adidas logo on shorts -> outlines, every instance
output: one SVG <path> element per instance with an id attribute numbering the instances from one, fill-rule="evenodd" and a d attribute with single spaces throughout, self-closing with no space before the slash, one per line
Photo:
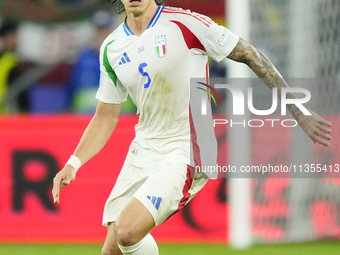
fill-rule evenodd
<path id="1" fill-rule="evenodd" d="M 147 197 L 155 207 L 158 211 L 160 204 L 162 200 L 162 199 L 161 197 L 157 197 L 153 196 L 154 197 L 148 196 Z"/>

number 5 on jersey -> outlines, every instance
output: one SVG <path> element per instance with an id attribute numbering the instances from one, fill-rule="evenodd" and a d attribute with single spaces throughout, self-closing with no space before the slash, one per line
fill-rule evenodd
<path id="1" fill-rule="evenodd" d="M 143 62 L 145 63 L 141 63 L 139 66 L 139 72 L 140 72 L 142 76 L 144 76 L 148 78 L 148 81 L 144 84 L 144 88 L 148 88 L 149 87 L 151 83 L 151 79 L 148 73 L 146 71 L 145 73 L 143 69 L 148 66 L 147 63 Z"/>

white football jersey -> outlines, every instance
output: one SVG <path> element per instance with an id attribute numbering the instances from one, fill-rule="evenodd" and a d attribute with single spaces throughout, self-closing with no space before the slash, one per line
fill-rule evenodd
<path id="1" fill-rule="evenodd" d="M 149 25 L 147 30 L 140 36 L 136 36 L 127 26 L 125 22 L 118 27 L 103 43 L 100 54 L 101 72 L 100 86 L 96 96 L 101 102 L 119 104 L 126 101 L 128 93 L 136 105 L 139 122 L 135 127 L 136 133 L 135 141 L 144 148 L 151 148 L 161 153 L 167 153 L 177 148 L 183 148 L 186 152 L 194 151 L 200 154 L 204 154 L 204 145 L 200 145 L 200 136 L 207 138 L 214 134 L 212 125 L 201 134 L 196 131 L 200 129 L 195 126 L 195 120 L 192 116 L 190 108 L 190 78 L 208 78 L 207 55 L 211 56 L 215 61 L 220 61 L 229 55 L 239 41 L 239 37 L 224 27 L 218 25 L 209 18 L 202 15 L 178 8 L 166 7 L 160 5 Z M 215 151 L 210 151 L 203 157 L 212 158 L 216 163 L 217 147 Z M 200 155 L 196 155 L 195 164 L 201 164 Z M 192 87 L 200 93 L 203 91 Z M 214 137 L 212 142 L 216 144 L 216 140 Z"/>

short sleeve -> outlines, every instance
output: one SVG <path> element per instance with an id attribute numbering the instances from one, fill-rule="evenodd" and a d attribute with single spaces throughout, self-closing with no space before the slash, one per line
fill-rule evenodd
<path id="1" fill-rule="evenodd" d="M 230 31 L 230 30 L 223 26 L 218 25 L 214 22 L 212 22 L 209 27 L 204 28 L 205 31 L 198 36 L 200 41 L 201 41 L 206 50 L 208 55 L 218 62 L 227 57 L 233 50 L 239 41 L 239 37 Z"/>
<path id="2" fill-rule="evenodd" d="M 206 54 L 213 58 L 215 60 L 219 62 L 230 54 L 237 44 L 240 38 L 225 27 L 217 24 L 208 17 L 188 10 L 183 10 L 179 8 L 176 8 L 176 12 L 184 15 L 176 15 L 176 21 L 181 23 L 191 31 L 204 47 Z"/>
<path id="3" fill-rule="evenodd" d="M 96 94 L 96 98 L 101 101 L 105 103 L 119 104 L 127 101 L 128 92 L 119 80 L 110 63 L 107 48 L 113 41 L 108 43 L 105 41 L 102 46 L 100 52 L 100 80 L 99 87 Z"/>

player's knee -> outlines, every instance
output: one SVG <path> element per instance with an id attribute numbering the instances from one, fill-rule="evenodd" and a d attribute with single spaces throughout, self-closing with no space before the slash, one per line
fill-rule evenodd
<path id="1" fill-rule="evenodd" d="M 139 241 L 131 227 L 130 228 L 129 224 L 124 224 L 117 222 L 115 228 L 116 238 L 119 245 L 124 246 L 130 246 L 135 244 L 139 242 Z"/>
<path id="2" fill-rule="evenodd" d="M 103 247 L 101 251 L 101 254 L 104 255 L 110 255 L 113 253 L 110 251 L 111 250 L 105 247 Z"/>
<path id="3" fill-rule="evenodd" d="M 101 254 L 104 255 L 122 255 L 122 254 L 119 248 L 118 247 L 114 247 L 110 248 L 111 247 L 104 246 L 102 249 Z"/>

